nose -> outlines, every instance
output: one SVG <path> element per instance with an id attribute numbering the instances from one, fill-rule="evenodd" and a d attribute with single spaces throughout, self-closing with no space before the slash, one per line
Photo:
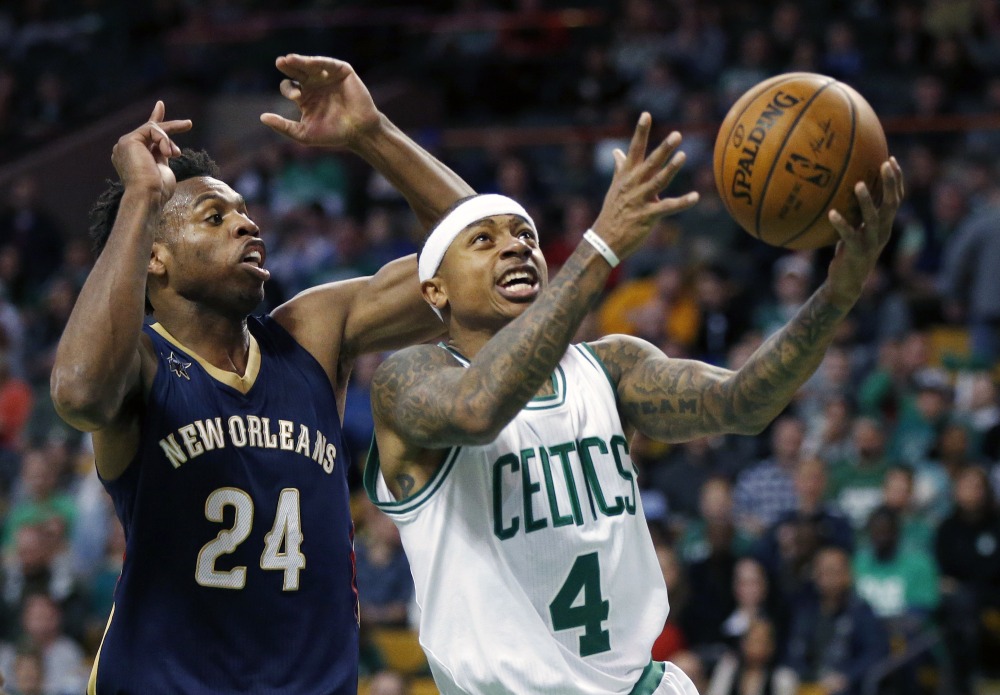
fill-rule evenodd
<path id="1" fill-rule="evenodd" d="M 513 236 L 508 239 L 501 252 L 501 256 L 505 258 L 516 257 L 520 257 L 526 259 L 531 256 L 534 249 L 518 236 Z"/>
<path id="2" fill-rule="evenodd" d="M 260 237 L 260 229 L 248 215 L 240 213 L 238 223 L 236 227 L 235 232 L 238 237 L 252 236 L 256 237 Z"/>

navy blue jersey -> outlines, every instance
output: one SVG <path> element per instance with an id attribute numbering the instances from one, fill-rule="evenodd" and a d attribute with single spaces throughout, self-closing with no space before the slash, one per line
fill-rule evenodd
<path id="1" fill-rule="evenodd" d="M 105 483 L 126 533 L 126 555 L 114 606 L 87 692 L 99 695 L 187 695 L 231 693 L 341 695 L 357 692 L 358 624 L 353 547 L 346 469 L 348 465 L 333 388 L 319 363 L 270 317 L 248 319 L 252 343 L 245 377 L 219 370 L 183 348 L 159 326 L 147 327 L 160 363 L 142 416 L 139 453 L 119 479 Z"/>

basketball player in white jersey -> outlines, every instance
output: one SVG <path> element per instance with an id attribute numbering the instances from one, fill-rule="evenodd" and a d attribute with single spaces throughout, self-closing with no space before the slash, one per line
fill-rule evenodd
<path id="1" fill-rule="evenodd" d="M 826 281 L 794 318 L 735 372 L 688 360 L 671 359 L 641 339 L 616 334 L 589 344 L 569 345 L 572 335 L 602 289 L 612 267 L 642 244 L 655 218 L 691 207 L 697 197 L 658 198 L 684 161 L 675 132 L 647 155 L 650 116 L 643 113 L 627 153 L 617 153 L 615 174 L 597 221 L 550 284 L 533 221 L 519 204 L 503 196 L 483 195 L 461 201 L 434 227 L 419 256 L 423 296 L 449 326 L 447 344 L 410 347 L 390 356 L 377 371 L 372 388 L 376 441 L 364 475 L 368 495 L 397 522 L 411 567 L 421 613 L 420 638 L 439 689 L 445 695 L 628 695 L 695 695 L 693 683 L 674 665 L 650 662 L 650 649 L 667 616 L 667 595 L 644 518 L 628 443 L 634 430 L 661 441 L 678 441 L 725 432 L 757 434 L 779 413 L 819 363 L 839 321 L 848 313 L 887 239 L 902 195 L 902 175 L 894 159 L 882 164 L 883 203 L 877 207 L 862 183 L 855 188 L 865 222 L 854 230 L 835 212 L 830 216 L 842 239 Z"/>

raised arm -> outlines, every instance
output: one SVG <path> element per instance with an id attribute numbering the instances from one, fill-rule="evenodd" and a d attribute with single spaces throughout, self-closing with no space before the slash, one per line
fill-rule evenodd
<path id="1" fill-rule="evenodd" d="M 581 243 L 548 287 L 544 289 L 531 307 L 491 337 L 473 359 L 469 368 L 456 368 L 442 350 L 423 345 L 396 353 L 379 367 L 372 384 L 372 399 L 377 429 L 393 433 L 409 451 L 491 441 L 539 389 L 563 355 L 581 321 L 603 288 L 611 267 L 589 242 Z M 681 137 L 674 132 L 646 157 L 650 118 L 646 113 L 640 119 L 627 155 L 617 152 L 616 171 L 601 212 L 592 229 L 621 257 L 626 257 L 641 244 L 657 217 L 686 209 L 697 201 L 697 194 L 660 200 L 658 193 L 671 181 L 684 161 L 683 153 L 674 154 Z M 512 242 L 510 253 L 535 254 L 535 239 L 526 226 L 519 242 Z"/>
<path id="2" fill-rule="evenodd" d="M 461 178 L 408 137 L 377 109 L 367 88 L 349 64 L 333 58 L 290 54 L 276 59 L 276 67 L 288 77 L 280 85 L 281 94 L 298 106 L 301 119 L 294 121 L 269 112 L 261 115 L 261 121 L 276 131 L 304 145 L 347 149 L 362 157 L 393 184 L 404 196 L 423 225 L 428 228 L 458 199 L 476 193 Z"/>
<path id="3" fill-rule="evenodd" d="M 72 426 L 85 431 L 99 430 L 116 420 L 127 398 L 138 389 L 140 373 L 140 337 L 144 320 L 147 268 L 161 209 L 173 193 L 177 181 L 166 163 L 169 157 L 179 155 L 181 150 L 170 140 L 172 135 L 189 129 L 192 123 L 187 120 L 164 121 L 165 109 L 163 102 L 157 102 L 148 122 L 119 139 L 113 150 L 112 161 L 119 175 L 123 189 L 109 236 L 82 289 L 59 342 L 50 381 L 51 394 L 57 411 Z"/>
<path id="4" fill-rule="evenodd" d="M 884 196 L 881 206 L 876 207 L 863 182 L 855 188 L 865 222 L 856 229 L 850 227 L 839 213 L 831 212 L 830 218 L 841 237 L 826 280 L 790 321 L 758 348 L 737 372 L 690 360 L 670 359 L 646 341 L 626 336 L 610 336 L 592 345 L 616 382 L 623 413 L 631 425 L 653 439 L 672 442 L 721 433 L 759 434 L 790 402 L 796 391 L 819 366 L 839 324 L 860 296 L 861 290 L 891 232 L 892 223 L 903 195 L 902 174 L 894 158 L 881 167 Z"/>
<path id="5" fill-rule="evenodd" d="M 350 150 L 367 161 L 402 193 L 424 227 L 430 227 L 455 201 L 475 193 L 461 178 L 402 132 L 377 109 L 366 86 L 348 63 L 332 58 L 290 54 L 276 59 L 277 68 L 286 75 L 279 89 L 301 111 L 298 122 L 273 113 L 261 114 L 262 123 L 303 145 Z M 324 285 L 305 292 L 275 310 L 274 317 L 291 332 L 301 344 L 317 358 L 337 384 L 342 382 L 355 355 L 401 347 L 442 335 L 444 327 L 422 300 L 417 280 L 415 255 L 388 264 L 372 277 Z"/>

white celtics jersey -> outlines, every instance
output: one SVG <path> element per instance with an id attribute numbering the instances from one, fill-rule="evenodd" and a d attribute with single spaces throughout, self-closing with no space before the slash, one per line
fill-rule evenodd
<path id="1" fill-rule="evenodd" d="M 364 475 L 368 495 L 397 523 L 412 572 L 421 615 L 419 636 L 439 688 L 444 695 L 542 695 L 651 693 L 659 680 L 649 678 L 650 648 L 665 623 L 668 607 L 666 590 L 640 503 L 636 478 L 608 374 L 587 345 L 571 345 L 552 377 L 555 395 L 533 399 L 490 445 L 453 448 L 436 474 L 418 494 L 399 503 L 391 496 L 380 471 L 374 446 Z"/>

